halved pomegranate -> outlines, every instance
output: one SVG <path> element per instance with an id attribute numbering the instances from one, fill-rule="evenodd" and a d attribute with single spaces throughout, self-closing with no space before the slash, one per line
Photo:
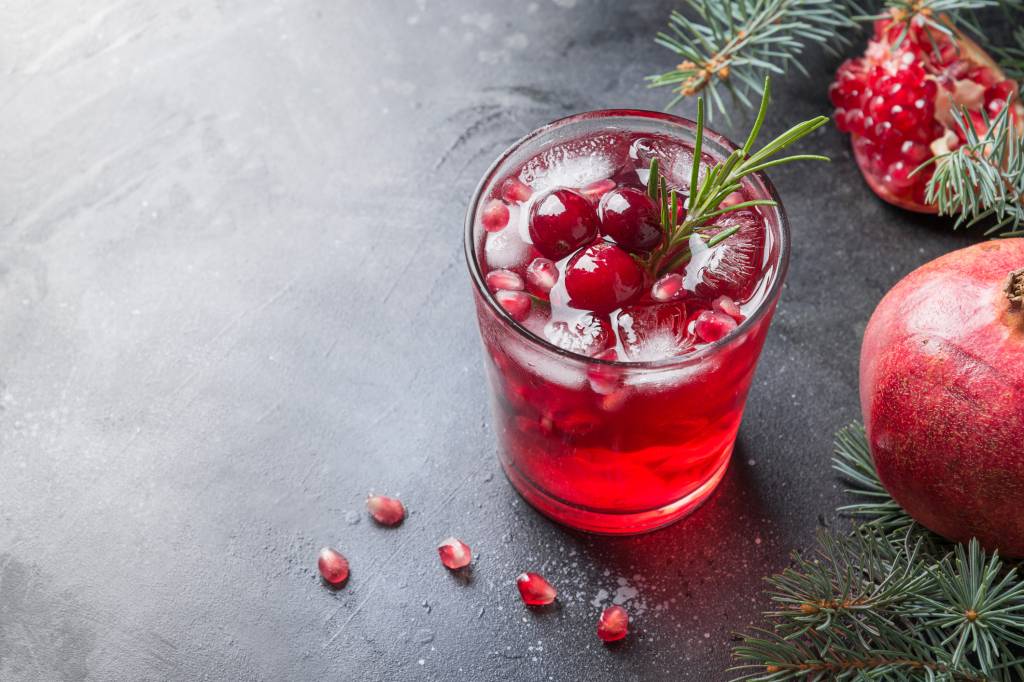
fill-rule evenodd
<path id="1" fill-rule="evenodd" d="M 835 109 L 834 118 L 838 130 L 850 133 L 854 154 L 866 182 L 879 197 L 896 206 L 923 213 L 937 213 L 937 206 L 926 203 L 926 187 L 935 170 L 931 165 L 914 174 L 916 167 L 934 156 L 956 149 L 965 139 L 954 112 L 965 106 L 976 129 L 983 133 L 985 125 L 982 111 L 991 119 L 1003 109 L 1011 96 L 1016 97 L 1017 87 L 980 46 L 957 29 L 944 17 L 933 19 L 922 14 L 905 21 L 894 8 L 892 17 L 878 20 L 864 55 L 842 63 L 828 92 Z M 1012 115 L 1017 122 L 1024 120 L 1024 108 L 1014 99 Z M 935 25 L 940 22 L 949 32 L 942 31 Z"/>

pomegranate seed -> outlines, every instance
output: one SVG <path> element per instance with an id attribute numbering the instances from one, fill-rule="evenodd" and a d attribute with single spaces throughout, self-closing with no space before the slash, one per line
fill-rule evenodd
<path id="1" fill-rule="evenodd" d="M 590 199 L 595 201 L 599 199 L 608 192 L 616 187 L 615 181 L 608 179 L 604 179 L 589 184 L 581 189 L 581 193 Z"/>
<path id="2" fill-rule="evenodd" d="M 677 273 L 670 273 L 657 280 L 652 287 L 651 292 L 651 296 L 655 301 L 666 302 L 680 296 L 683 291 L 684 279 L 682 275 Z"/>
<path id="3" fill-rule="evenodd" d="M 367 500 L 366 505 L 369 512 L 376 522 L 386 526 L 394 526 L 400 524 L 405 518 L 405 509 L 402 503 L 396 498 L 377 495 L 371 495 Z"/>
<path id="4" fill-rule="evenodd" d="M 438 551 L 442 564 L 447 568 L 451 570 L 457 570 L 469 565 L 472 559 L 470 547 L 460 540 L 454 537 L 449 537 L 441 542 L 438 547 Z"/>
<path id="5" fill-rule="evenodd" d="M 546 257 L 556 260 L 561 259 L 596 238 L 598 230 L 598 219 L 593 207 L 587 199 L 579 193 L 566 189 L 559 189 L 551 192 L 534 203 L 531 209 L 529 231 L 530 236 L 537 250 Z"/>
<path id="6" fill-rule="evenodd" d="M 621 383 L 621 373 L 618 368 L 602 364 L 594 364 L 587 368 L 587 376 L 590 387 L 596 394 L 607 396 L 616 391 Z M 597 360 L 616 361 L 618 357 L 615 348 L 610 348 L 594 356 Z"/>
<path id="7" fill-rule="evenodd" d="M 724 337 L 730 332 L 737 327 L 737 323 L 735 319 L 723 313 L 715 311 L 705 310 L 699 314 L 694 323 L 694 333 L 704 342 L 711 343 L 719 340 Z"/>
<path id="8" fill-rule="evenodd" d="M 530 292 L 546 297 L 557 282 L 559 274 L 556 265 L 552 260 L 545 258 L 535 258 L 526 269 L 526 279 Z"/>
<path id="9" fill-rule="evenodd" d="M 745 201 L 744 195 L 739 191 L 735 191 L 726 196 L 724 200 L 720 204 L 719 208 L 727 208 L 736 205 Z"/>
<path id="10" fill-rule="evenodd" d="M 318 560 L 318 568 L 324 580 L 330 584 L 336 586 L 343 584 L 349 578 L 349 565 L 347 559 L 335 549 L 325 547 L 320 550 Z"/>
<path id="11" fill-rule="evenodd" d="M 580 251 L 570 259 L 565 272 L 565 286 L 574 307 L 605 314 L 628 303 L 640 294 L 644 285 L 644 274 L 637 263 L 627 252 L 616 246 L 605 242 L 597 242 Z"/>
<path id="12" fill-rule="evenodd" d="M 522 277 L 518 274 L 512 271 L 505 269 L 496 269 L 487 273 L 484 280 L 491 291 L 496 291 L 502 289 L 512 291 L 520 291 L 524 289 L 524 283 Z"/>
<path id="13" fill-rule="evenodd" d="M 745 316 L 734 300 L 727 296 L 723 295 L 715 299 L 712 304 L 713 309 L 726 315 L 732 318 L 738 323 L 745 320 Z"/>
<path id="14" fill-rule="evenodd" d="M 531 300 L 529 295 L 522 291 L 498 290 L 495 294 L 495 298 L 502 307 L 515 321 L 520 322 L 525 320 L 531 308 Z"/>
<path id="15" fill-rule="evenodd" d="M 660 222 L 660 210 L 646 193 L 634 188 L 621 188 L 607 194 L 602 198 L 599 208 L 602 233 L 627 250 L 643 252 L 649 251 L 658 245 L 663 237 Z"/>
<path id="16" fill-rule="evenodd" d="M 508 225 L 510 215 L 508 207 L 502 202 L 497 200 L 491 200 L 484 208 L 481 215 L 481 222 L 486 232 L 496 232 L 501 230 Z"/>
<path id="17" fill-rule="evenodd" d="M 557 595 L 555 588 L 539 574 L 531 572 L 525 572 L 516 577 L 516 584 L 523 602 L 529 606 L 545 606 L 554 602 Z"/>
<path id="18" fill-rule="evenodd" d="M 502 185 L 501 194 L 502 198 L 507 202 L 512 203 L 521 203 L 527 201 L 532 195 L 532 189 L 517 178 L 512 177 L 507 179 Z"/>
<path id="19" fill-rule="evenodd" d="M 629 618 L 628 613 L 622 606 L 616 605 L 612 605 L 603 610 L 597 625 L 597 633 L 599 638 L 604 642 L 609 643 L 623 639 L 628 634 L 628 622 Z"/>

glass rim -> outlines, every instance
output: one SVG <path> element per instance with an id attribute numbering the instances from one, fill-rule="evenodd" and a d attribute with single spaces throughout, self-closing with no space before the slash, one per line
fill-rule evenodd
<path id="1" fill-rule="evenodd" d="M 473 194 L 467 210 L 464 233 L 464 250 L 468 268 L 477 291 L 503 322 L 530 343 L 555 354 L 577 362 L 618 367 L 625 369 L 656 369 L 677 368 L 695 363 L 733 344 L 743 337 L 744 332 L 754 327 L 778 299 L 788 270 L 790 250 L 790 225 L 782 202 L 775 187 L 763 170 L 747 176 L 757 179 L 776 206 L 761 207 L 773 210 L 777 217 L 779 228 L 779 252 L 774 280 L 756 309 L 726 336 L 682 357 L 674 356 L 649 361 L 607 360 L 580 354 L 560 347 L 535 334 L 514 319 L 499 303 L 487 286 L 477 257 L 474 230 L 475 218 L 481 198 L 501 165 L 517 150 L 551 132 L 569 124 L 596 119 L 619 119 L 636 118 L 657 120 L 695 132 L 696 122 L 686 118 L 663 112 L 635 109 L 604 109 L 575 114 L 557 119 L 521 137 L 504 150 L 484 173 Z M 730 153 L 740 147 L 725 136 L 705 127 L 703 139 L 712 141 Z"/>

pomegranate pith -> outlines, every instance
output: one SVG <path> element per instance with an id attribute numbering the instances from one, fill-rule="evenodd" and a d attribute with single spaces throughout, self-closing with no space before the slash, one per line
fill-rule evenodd
<path id="1" fill-rule="evenodd" d="M 607 643 L 621 640 L 628 634 L 628 623 L 629 617 L 626 609 L 618 605 L 613 605 L 604 609 L 599 619 L 597 626 L 597 635 L 602 641 Z"/>
<path id="2" fill-rule="evenodd" d="M 965 542 L 976 536 L 985 548 L 1016 557 L 1024 556 L 1024 382 L 1024 309 L 1013 302 L 1011 274 L 1024 267 L 1024 238 L 983 243 L 947 254 L 913 271 L 887 293 L 868 322 L 861 351 L 860 398 L 869 444 L 882 483 L 897 502 L 922 525 L 951 540 Z M 1024 294 L 1023 275 L 1018 282 Z"/>
<path id="3" fill-rule="evenodd" d="M 982 109 L 991 117 L 1000 112 L 1017 86 L 1006 78 L 994 61 L 974 42 L 952 27 L 948 33 L 928 24 L 923 16 L 916 16 L 906 28 L 904 22 L 888 18 L 876 21 L 874 35 L 863 56 L 842 63 L 829 90 L 837 129 L 850 133 L 855 158 L 870 188 L 888 203 L 919 212 L 936 213 L 937 207 L 926 202 L 926 187 L 934 172 L 933 165 L 913 172 L 932 156 L 954 149 L 966 140 L 952 112 L 962 107 L 968 110 L 970 118 L 983 126 Z M 1013 115 L 1018 120 L 1024 111 L 1015 103 Z"/>
<path id="4" fill-rule="evenodd" d="M 531 572 L 525 572 L 516 577 L 516 584 L 523 602 L 529 606 L 545 606 L 554 602 L 557 595 L 555 588 L 539 574 Z"/>
<path id="5" fill-rule="evenodd" d="M 394 526 L 399 524 L 404 520 L 406 511 L 400 500 L 391 497 L 376 495 L 371 495 L 367 500 L 367 509 L 376 522 L 382 525 L 389 526 Z"/>
<path id="6" fill-rule="evenodd" d="M 332 548 L 325 547 L 320 550 L 318 558 L 318 568 L 321 575 L 325 581 L 334 586 L 338 586 L 346 582 L 349 576 L 349 565 L 347 559 L 339 552 Z"/>

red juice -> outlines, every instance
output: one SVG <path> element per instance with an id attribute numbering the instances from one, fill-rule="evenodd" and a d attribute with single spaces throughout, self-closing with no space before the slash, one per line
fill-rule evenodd
<path id="1" fill-rule="evenodd" d="M 727 468 L 755 368 L 780 291 L 788 256 L 788 228 L 781 207 L 762 206 L 725 213 L 688 242 L 689 257 L 656 259 L 661 234 L 646 185 L 652 156 L 657 158 L 668 187 L 688 196 L 693 160 L 693 123 L 666 114 L 607 110 L 563 119 L 524 138 L 497 161 L 481 183 L 467 218 L 467 257 L 475 285 L 475 297 L 502 465 L 514 487 L 539 511 L 571 527 L 619 535 L 662 527 L 692 511 L 713 491 Z M 705 130 L 701 167 L 705 170 L 735 149 L 725 138 Z M 766 177 L 755 173 L 729 202 L 777 198 Z M 732 227 L 734 234 L 709 247 L 707 238 Z"/>

